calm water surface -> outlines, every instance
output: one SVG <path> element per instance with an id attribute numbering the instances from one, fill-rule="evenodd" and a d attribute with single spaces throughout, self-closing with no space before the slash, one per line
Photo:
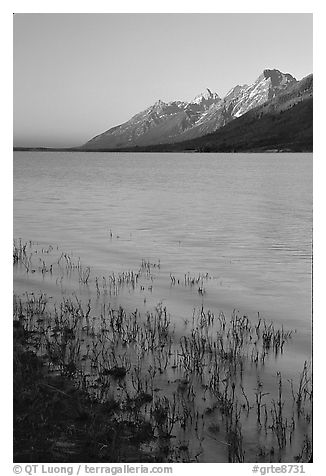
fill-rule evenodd
<path id="1" fill-rule="evenodd" d="M 292 357 L 294 367 L 299 352 L 301 356 L 299 368 L 310 352 L 311 303 L 312 182 L 312 154 L 183 154 L 43 153 L 19 152 L 14 154 L 14 236 L 47 244 L 51 243 L 80 257 L 84 263 L 90 266 L 94 276 L 138 268 L 142 258 L 161 262 L 161 274 L 147 300 L 147 307 L 161 300 L 167 305 L 176 321 L 190 316 L 193 308 L 204 299 L 204 304 L 216 311 L 230 312 L 234 307 L 251 316 L 258 312 L 266 318 L 298 331 Z M 211 278 L 205 287 L 206 293 L 204 298 L 193 292 L 175 292 L 169 285 L 169 273 L 181 278 L 187 273 L 208 273 Z M 16 287 L 22 290 L 27 283 L 16 274 Z M 137 301 L 136 297 L 125 296 L 131 308 Z M 288 366 L 291 359 L 291 351 L 288 355 Z"/>

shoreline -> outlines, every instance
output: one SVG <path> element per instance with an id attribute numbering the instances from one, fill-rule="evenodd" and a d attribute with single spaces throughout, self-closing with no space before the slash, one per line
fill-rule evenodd
<path id="1" fill-rule="evenodd" d="M 289 149 L 262 149 L 231 151 L 209 151 L 187 150 L 178 150 L 172 151 L 164 150 L 160 151 L 150 150 L 124 149 L 91 150 L 80 149 L 62 148 L 34 148 L 14 147 L 12 152 L 61 152 L 80 153 L 78 152 L 87 153 L 146 153 L 169 154 L 185 154 L 189 153 L 202 154 L 221 154 L 225 155 L 244 154 L 259 154 L 263 153 L 270 154 L 277 153 L 292 154 L 309 153 L 314 154 L 312 149 L 293 150 Z"/>

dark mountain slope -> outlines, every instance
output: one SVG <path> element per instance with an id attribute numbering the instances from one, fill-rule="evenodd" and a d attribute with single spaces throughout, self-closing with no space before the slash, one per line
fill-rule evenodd
<path id="1" fill-rule="evenodd" d="M 271 150 L 312 151 L 313 145 L 313 99 L 309 99 L 297 104 L 288 109 L 275 114 L 269 113 L 260 118 L 253 115 L 246 118 L 242 117 L 230 123 L 215 133 L 184 144 L 184 149 L 195 149 L 202 152 L 219 151 L 234 151 Z"/>

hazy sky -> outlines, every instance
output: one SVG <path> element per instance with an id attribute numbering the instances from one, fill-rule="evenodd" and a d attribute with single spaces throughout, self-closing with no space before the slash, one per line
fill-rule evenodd
<path id="1" fill-rule="evenodd" d="M 312 72 L 312 14 L 221 14 L 14 14 L 14 145 L 41 146 L 67 146 L 80 145 L 95 135 L 123 122 L 160 99 L 164 101 L 189 100 L 208 87 L 222 96 L 236 84 L 251 84 L 265 68 L 276 68 L 290 73 L 299 79 Z"/>

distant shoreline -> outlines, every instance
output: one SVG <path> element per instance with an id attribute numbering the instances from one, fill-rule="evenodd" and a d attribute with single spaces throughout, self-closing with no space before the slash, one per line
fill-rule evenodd
<path id="1" fill-rule="evenodd" d="M 97 150 L 73 148 L 47 148 L 39 147 L 35 148 L 31 147 L 13 147 L 13 152 L 71 152 L 94 153 L 192 153 L 201 154 L 221 153 L 225 154 L 246 153 L 313 153 L 313 149 L 305 149 L 295 150 L 284 148 L 276 149 L 266 149 L 262 148 L 227 151 L 218 150 L 214 151 L 203 151 L 191 149 L 177 150 L 168 150 L 164 149 L 160 150 L 150 150 L 147 146 L 143 148 L 121 149 L 105 149 Z"/>

